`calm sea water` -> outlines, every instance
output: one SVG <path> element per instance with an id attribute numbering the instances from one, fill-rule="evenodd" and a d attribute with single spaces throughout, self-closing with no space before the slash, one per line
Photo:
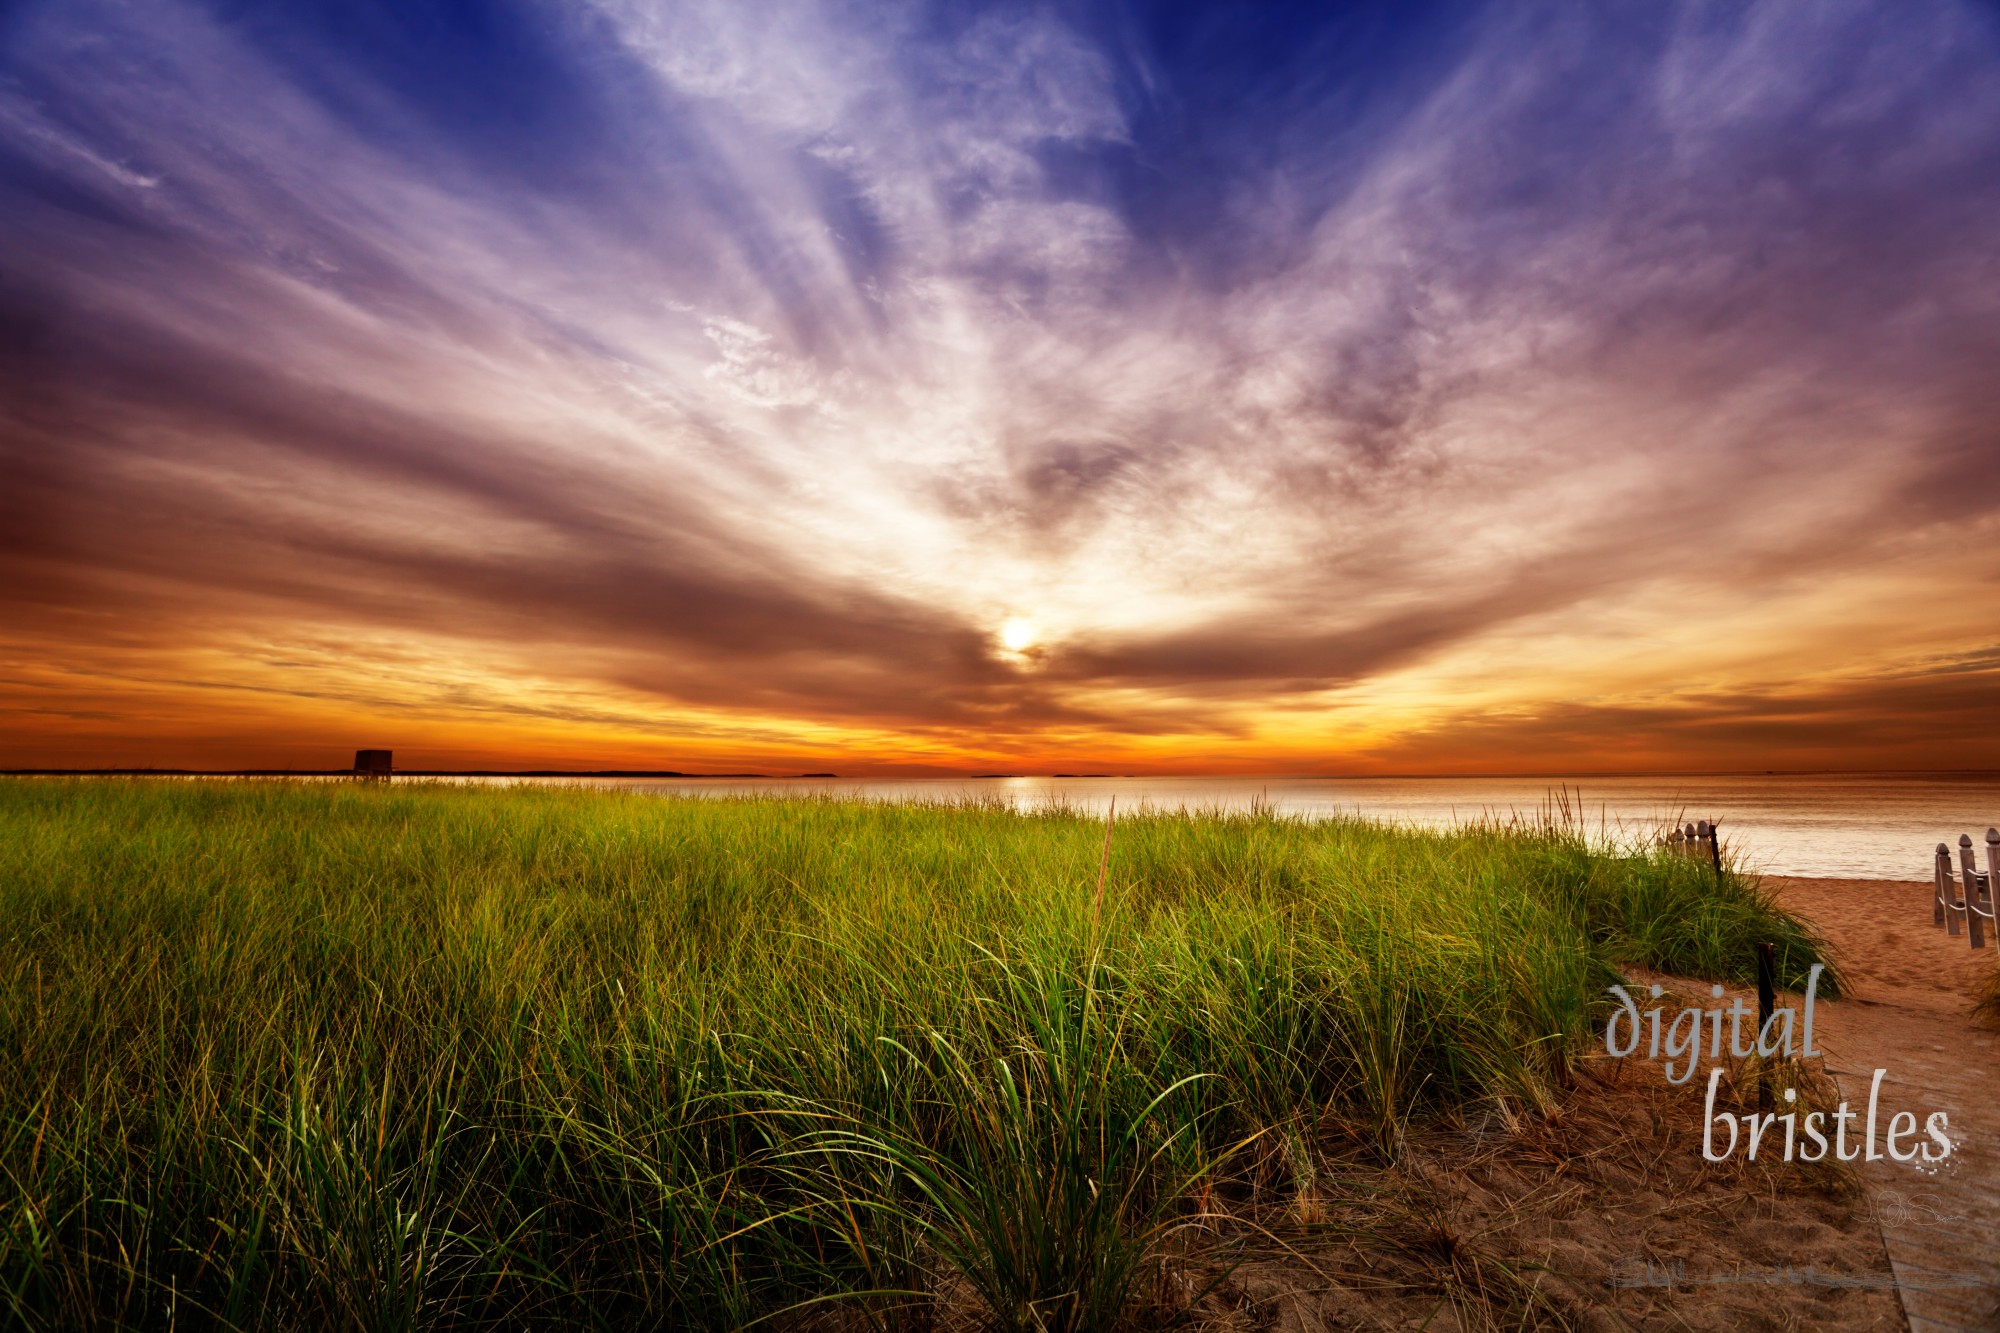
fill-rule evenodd
<path id="1" fill-rule="evenodd" d="M 832 792 L 884 800 L 997 799 L 1025 808 L 1057 802 L 1100 813 L 1116 798 L 1119 808 L 1244 810 L 1260 802 L 1278 811 L 1318 817 L 1343 812 L 1435 828 L 1482 818 L 1537 818 L 1560 786 L 1594 837 L 1610 843 L 1652 836 L 1669 825 L 1707 818 L 1720 823 L 1726 848 L 1746 867 L 1778 874 L 1930 881 L 1934 845 L 1971 833 L 1984 867 L 1984 832 L 2000 822 L 2000 773 L 1546 778 L 1033 777 L 901 780 L 779 779 L 565 779 L 556 781 L 683 795 Z"/>

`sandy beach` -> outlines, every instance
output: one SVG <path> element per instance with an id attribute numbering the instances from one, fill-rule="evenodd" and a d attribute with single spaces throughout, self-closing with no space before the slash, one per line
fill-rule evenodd
<path id="1" fill-rule="evenodd" d="M 1994 1032 L 1971 1023 L 1970 1008 L 1997 955 L 1930 925 L 1930 886 L 1898 881 L 1764 877 L 1786 908 L 1812 921 L 1830 942 L 1851 989 L 1843 999 L 1817 1001 L 1815 1038 L 1841 1098 L 1861 1112 L 1879 1068 L 1881 1110 L 1945 1111 L 1956 1148 L 1945 1164 L 1928 1174 L 1888 1159 L 1835 1170 L 1702 1161 L 1702 1092 L 1695 1082 L 1669 1087 L 1654 1061 L 1592 1058 L 1558 1114 L 1488 1142 L 1464 1131 L 1421 1137 L 1400 1169 L 1424 1179 L 1457 1234 L 1476 1238 L 1487 1255 L 1524 1273 L 1583 1329 L 1960 1331 L 2000 1329 L 2000 1275 L 1993 1262 L 2000 1222 L 2000 1121 Z M 1203 1327 L 1359 1328 L 1480 1326 L 1413 1296 L 1422 1283 L 1378 1254 L 1349 1253 L 1296 1238 L 1296 1249 L 1251 1260 L 1236 1271 L 1222 1295 L 1235 1314 L 1205 1321 Z M 1634 981 L 1661 983 L 1679 1003 L 1709 1004 L 1706 983 L 1632 968 Z M 1380 1220 L 1361 1208 L 1352 1221 Z"/>
<path id="2" fill-rule="evenodd" d="M 1812 879 L 1770 876 L 1764 880 L 1788 909 L 1813 921 L 1829 940 L 1850 984 L 1849 997 L 1819 1006 L 1821 1043 L 1845 1095 L 1858 1104 L 1866 1100 L 1875 1070 L 1885 1070 L 1881 1093 L 1884 1105 L 1946 1111 L 1958 1149 L 1932 1176 L 1889 1161 L 1862 1163 L 1862 1175 L 1881 1227 L 1912 1333 L 2000 1329 L 2000 1033 L 1972 1021 L 1969 1009 L 1997 963 L 1994 943 L 1974 953 L 1964 933 L 1954 938 L 1933 923 L 1930 884 L 1879 880 Z"/>
<path id="3" fill-rule="evenodd" d="M 1954 938 L 1932 923 L 1932 885 L 1925 883 L 1869 879 L 1828 879 L 1765 875 L 1761 881 L 1775 892 L 1785 907 L 1813 921 L 1831 942 L 1853 986 L 1853 998 L 1866 1003 L 1932 1013 L 1962 1016 L 1979 985 L 1994 969 L 1997 952 L 1990 938 L 1985 949 L 1974 953 L 1963 934 Z"/>

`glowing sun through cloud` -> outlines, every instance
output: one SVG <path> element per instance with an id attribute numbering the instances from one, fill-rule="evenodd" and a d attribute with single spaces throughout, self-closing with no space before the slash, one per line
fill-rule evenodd
<path id="1" fill-rule="evenodd" d="M 1026 652 L 1038 643 L 1040 636 L 1037 625 L 1031 620 L 1020 617 L 1013 617 L 1003 621 L 998 634 L 1000 645 L 1009 653 L 1018 655 Z"/>

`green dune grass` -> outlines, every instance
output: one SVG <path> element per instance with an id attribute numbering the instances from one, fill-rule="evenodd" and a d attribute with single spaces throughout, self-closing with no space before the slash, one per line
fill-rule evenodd
<path id="1" fill-rule="evenodd" d="M 999 1328 L 1112 1328 L 1151 1244 L 1214 1188 L 1283 1191 L 1309 1182 L 1318 1145 L 1343 1141 L 1391 1157 L 1406 1125 L 1483 1101 L 1549 1107 L 1599 1026 L 1618 963 L 1743 981 L 1756 939 L 1778 941 L 1782 981 L 1796 986 L 1821 955 L 1815 938 L 1739 876 L 1642 850 L 1597 851 L 1562 821 L 1437 833 L 1269 815 L 1143 814 L 1118 820 L 1101 916 L 1092 915 L 1104 823 L 1073 812 L 779 799 L 684 800 L 567 789 L 263 782 L 0 779 L 0 1306 L 26 1327 L 722 1327 L 836 1311 L 884 1325 L 919 1323 L 939 1290 L 973 1298 Z"/>

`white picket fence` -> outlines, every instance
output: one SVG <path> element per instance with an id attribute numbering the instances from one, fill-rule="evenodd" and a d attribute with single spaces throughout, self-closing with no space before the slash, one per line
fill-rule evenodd
<path id="1" fill-rule="evenodd" d="M 1948 844 L 1938 843 L 1935 854 L 1934 925 L 1945 926 L 1949 935 L 1968 934 L 1971 948 L 1982 949 L 1989 929 L 1994 934 L 1996 946 L 2000 946 L 2000 919 L 1996 919 L 1996 904 L 2000 902 L 2000 831 L 1990 827 L 1985 835 L 1987 869 L 1978 871 L 1971 835 L 1959 836 L 1959 865 L 1955 874 Z"/>
<path id="2" fill-rule="evenodd" d="M 1710 864 L 1719 870 L 1721 865 L 1718 846 L 1719 827 L 1706 819 L 1672 830 L 1665 842 L 1670 853 Z"/>

